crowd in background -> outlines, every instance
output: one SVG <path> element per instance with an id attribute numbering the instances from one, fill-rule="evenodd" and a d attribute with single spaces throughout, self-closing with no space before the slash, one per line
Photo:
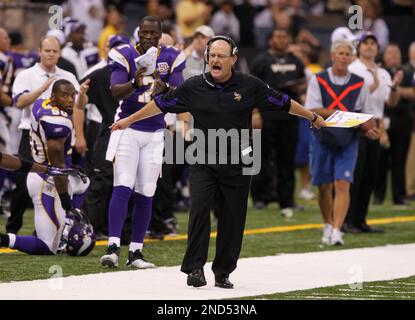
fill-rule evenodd
<path id="1" fill-rule="evenodd" d="M 359 0 L 355 1 L 337 0 L 248 0 L 220 1 L 189 0 L 109 1 L 100 0 L 36 1 L 5 1 L 0 3 L 0 68 L 2 72 L 2 93 L 0 101 L 0 150 L 19 155 L 20 140 L 19 111 L 7 98 L 18 72 L 32 66 L 37 62 L 37 45 L 41 36 L 47 34 L 57 36 L 63 48 L 60 67 L 71 72 L 81 81 L 98 62 L 103 66 L 108 54 L 110 36 L 125 35 L 131 43 L 137 41 L 136 23 L 146 15 L 159 16 L 163 22 L 163 33 L 170 35 L 169 43 L 184 51 L 193 62 L 201 68 L 204 48 L 197 43 L 197 34 L 209 39 L 214 34 L 226 35 L 235 40 L 241 50 L 237 68 L 244 72 L 250 72 L 299 101 L 304 102 L 308 81 L 312 75 L 322 70 L 330 64 L 328 52 L 330 42 L 328 34 L 341 25 L 345 26 L 349 14 L 346 9 L 353 4 L 361 6 L 364 14 L 363 29 L 372 32 L 376 38 L 380 48 L 377 60 L 392 76 L 399 70 L 405 71 L 401 85 L 405 90 L 414 86 L 415 54 L 415 37 L 408 39 L 392 38 L 388 18 L 413 16 L 415 7 L 412 0 Z M 253 179 L 251 191 L 254 209 L 264 209 L 270 202 L 278 201 L 282 214 L 289 219 L 300 208 L 296 199 L 314 200 L 316 196 L 310 185 L 308 150 L 308 123 L 287 116 L 260 114 L 253 121 L 253 128 L 263 128 L 262 172 Z M 387 173 L 391 172 L 392 201 L 394 205 L 408 207 L 415 196 L 415 96 L 406 90 L 396 107 L 386 109 L 383 121 L 384 129 L 380 138 L 381 150 L 373 199 L 376 204 L 384 203 L 388 187 Z M 92 105 L 88 108 L 86 136 L 76 142 L 75 147 L 79 155 L 78 163 L 83 166 L 90 176 L 96 175 L 94 162 L 95 138 L 103 125 L 108 125 L 101 112 Z M 47 19 L 37 27 L 36 20 L 27 19 L 30 15 L 29 8 L 46 11 L 52 3 L 62 5 L 66 30 L 48 30 Z M 174 194 L 174 211 L 187 211 L 191 198 L 188 191 L 186 167 L 170 174 L 174 182 L 169 185 L 176 190 Z M 11 196 L 16 185 L 16 178 L 2 170 L 0 174 L 0 215 L 9 217 Z M 153 216 L 149 236 L 157 237 L 178 232 L 173 212 L 164 216 L 162 212 Z M 106 232 L 105 219 L 107 212 L 105 206 L 99 209 L 96 228 L 103 238 Z M 274 62 L 273 76 L 267 73 L 267 52 L 277 57 L 282 52 L 286 56 Z M 22 222 L 15 222 L 13 212 L 8 224 L 9 232 L 18 233 Z M 294 194 L 296 167 L 300 176 L 299 195 Z M 13 73 L 8 75 L 4 66 L 13 63 Z M 322 19 L 324 26 L 319 25 L 315 17 Z M 199 28 L 205 25 L 211 27 L 212 31 Z M 349 40 L 356 41 L 359 35 L 357 31 L 354 38 Z M 87 206 L 95 202 L 87 199 Z M 290 67 L 295 64 L 295 73 Z M 340 37 L 348 36 L 340 32 Z"/>

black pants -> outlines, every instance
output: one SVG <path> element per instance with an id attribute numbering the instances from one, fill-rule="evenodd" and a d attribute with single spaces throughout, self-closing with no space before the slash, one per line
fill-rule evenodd
<path id="1" fill-rule="evenodd" d="M 359 140 L 359 150 L 358 157 L 354 174 L 354 181 L 351 186 L 350 191 L 350 204 L 345 221 L 346 222 L 354 225 L 358 225 L 366 221 L 366 217 L 368 213 L 370 198 L 376 182 L 378 173 L 378 166 L 380 150 L 379 140 L 372 140 L 365 137 L 361 136 Z"/>
<path id="2" fill-rule="evenodd" d="M 113 166 L 111 162 L 106 160 L 105 159 L 106 152 L 110 136 L 109 123 L 103 123 L 100 127 L 96 140 L 94 148 L 89 150 L 92 156 L 91 161 L 92 169 L 89 174 L 90 180 L 89 192 L 87 194 L 82 207 L 90 219 L 93 226 L 96 232 L 100 232 L 107 233 L 108 206 L 112 195 L 113 185 Z"/>
<path id="3" fill-rule="evenodd" d="M 85 168 L 88 175 L 92 175 L 94 168 L 95 170 L 93 162 L 95 158 L 96 158 L 94 154 L 95 152 L 95 143 L 97 142 L 98 136 L 100 133 L 101 128 L 101 124 L 97 122 L 90 120 L 89 121 L 86 127 L 86 141 L 88 150 L 85 157 Z M 105 151 L 108 144 L 108 140 L 107 143 L 105 147 Z M 104 154 L 104 160 L 105 158 L 105 152 Z"/>
<path id="4" fill-rule="evenodd" d="M 241 248 L 246 217 L 250 181 L 251 177 L 242 175 L 242 167 L 234 165 L 191 165 L 190 170 L 190 190 L 192 198 L 192 202 L 190 211 L 187 249 L 181 267 L 181 271 L 188 274 L 194 269 L 203 267 L 207 260 L 210 235 L 210 213 L 217 203 L 218 224 L 217 228 L 216 253 L 212 266 L 212 270 L 217 277 L 230 274 L 236 267 Z"/>
<path id="5" fill-rule="evenodd" d="M 21 228 L 23 224 L 23 216 L 27 208 L 31 206 L 32 202 L 31 198 L 28 193 L 26 182 L 28 173 L 16 173 L 16 188 L 12 191 L 11 198 L 11 202 L 10 206 L 11 215 L 8 219 L 6 227 L 6 233 L 12 233 L 17 234 Z M 22 130 L 22 135 L 19 147 L 19 156 L 26 159 L 32 160 L 31 150 L 30 143 L 30 130 Z"/>
<path id="6" fill-rule="evenodd" d="M 156 191 L 153 200 L 153 209 L 152 218 L 150 224 L 149 229 L 159 232 L 166 230 L 165 220 L 170 219 L 175 217 L 174 215 L 175 195 L 174 191 L 175 187 L 175 183 L 179 180 L 182 173 L 184 165 L 168 164 L 162 164 L 162 176 L 158 179 Z"/>
<path id="7" fill-rule="evenodd" d="M 282 120 L 271 120 L 265 118 L 263 123 L 262 138 L 262 159 L 263 159 L 261 171 L 258 175 L 253 177 L 251 192 L 254 202 L 259 201 L 266 202 L 271 197 L 270 192 L 272 188 L 271 183 L 273 179 L 272 175 L 276 176 L 278 202 L 281 208 L 294 207 L 295 171 L 294 160 L 295 156 L 298 132 L 298 119 Z M 276 172 L 269 170 L 273 153 L 275 153 L 275 168 Z"/>
<path id="8" fill-rule="evenodd" d="M 164 221 L 168 219 L 174 218 L 174 214 L 175 196 L 174 191 L 176 182 L 181 178 L 185 164 L 177 164 L 175 160 L 177 151 L 176 142 L 176 133 L 171 133 L 173 142 L 172 146 L 172 150 L 167 150 L 167 144 L 165 147 L 165 152 L 172 152 L 173 156 L 173 163 L 163 163 L 161 176 L 157 182 L 157 186 L 153 200 L 153 209 L 149 229 L 158 232 L 167 231 L 166 226 Z"/>
<path id="9" fill-rule="evenodd" d="M 392 180 L 391 178 L 393 201 L 396 204 L 402 203 L 406 196 L 405 165 L 411 137 L 412 125 L 412 119 L 409 113 L 404 112 L 403 114 L 391 116 L 391 124 L 388 132 L 390 143 L 390 149 L 381 148 L 381 151 L 379 161 L 379 174 L 374 193 L 376 200 L 381 203 L 384 201 L 387 187 L 387 175 L 390 169 Z"/>

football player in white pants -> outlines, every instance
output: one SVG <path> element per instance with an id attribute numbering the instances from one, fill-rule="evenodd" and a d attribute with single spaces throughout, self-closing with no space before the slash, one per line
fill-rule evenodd
<path id="1" fill-rule="evenodd" d="M 116 132 L 112 134 L 108 148 L 106 159 L 114 162 L 114 187 L 112 196 L 109 206 L 109 246 L 106 253 L 100 260 L 102 266 L 117 267 L 120 250 L 120 238 L 128 207 L 128 202 L 134 190 L 134 209 L 132 215 L 132 234 L 127 265 L 141 269 L 156 267 L 145 260 L 142 253 L 144 238 L 151 218 L 152 208 L 152 200 L 161 168 L 163 149 L 163 134 L 162 130 L 166 127 L 163 115 L 158 115 L 133 124 L 124 132 Z M 114 98 L 121 101 L 114 120 L 122 119 L 141 109 L 145 104 L 151 100 L 155 79 L 153 73 L 156 69 L 162 81 L 173 87 L 178 86 L 183 80 L 182 71 L 185 66 L 185 54 L 171 46 L 158 46 L 158 42 L 161 36 L 161 23 L 159 19 L 154 17 L 144 17 L 140 22 L 139 37 L 140 41 L 135 45 L 120 45 L 112 49 L 109 54 L 109 65 L 111 72 L 111 91 Z"/>
<path id="2" fill-rule="evenodd" d="M 78 177 L 55 176 L 51 177 L 44 173 L 38 173 L 30 172 L 27 179 L 27 187 L 34 204 L 36 236 L 18 236 L 14 234 L 2 235 L 0 239 L 2 246 L 7 246 L 29 254 L 45 255 L 56 254 L 60 244 L 63 230 L 65 226 L 67 214 L 66 213 L 80 206 L 82 197 L 89 185 L 89 180 Z M 33 106 L 31 116 L 31 138 L 32 156 L 36 162 L 46 165 L 51 164 L 59 168 L 70 167 L 73 141 L 74 137 L 71 115 L 75 99 L 75 89 L 71 82 L 64 80 L 58 80 L 53 84 L 51 99 L 42 99 L 36 100 Z M 89 83 L 83 83 L 80 89 L 80 99 L 87 100 L 86 93 Z"/>

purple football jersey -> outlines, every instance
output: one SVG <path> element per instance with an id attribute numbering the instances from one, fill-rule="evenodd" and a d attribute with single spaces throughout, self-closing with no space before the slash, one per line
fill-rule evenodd
<path id="1" fill-rule="evenodd" d="M 112 49 L 109 54 L 109 65 L 111 72 L 111 85 L 125 83 L 132 80 L 137 69 L 134 60 L 141 55 L 135 46 L 125 44 Z M 185 54 L 173 47 L 167 46 L 160 46 L 156 63 L 156 67 L 160 75 L 161 80 L 173 87 L 178 86 L 183 80 L 182 72 L 185 67 Z M 127 117 L 144 107 L 147 103 L 151 101 L 152 85 L 154 81 L 154 77 L 150 75 L 143 78 L 143 86 L 134 91 L 129 97 L 121 101 L 116 114 L 116 120 Z M 134 129 L 149 132 L 153 132 L 165 127 L 164 115 L 161 114 L 133 123 L 130 127 Z"/>
<path id="2" fill-rule="evenodd" d="M 10 55 L 13 61 L 14 71 L 14 79 L 20 71 L 24 70 L 33 66 L 39 58 L 39 56 L 36 52 L 32 51 L 31 51 L 26 54 L 19 53 L 15 52 L 11 52 Z"/>
<path id="3" fill-rule="evenodd" d="M 66 167 L 71 167 L 72 163 L 72 146 L 74 139 L 73 127 L 71 115 L 62 110 L 57 107 L 52 107 L 50 99 L 40 99 L 35 101 L 32 109 L 31 120 L 31 130 L 30 134 L 32 153 L 33 158 L 36 162 L 44 164 L 50 164 L 47 151 L 47 140 L 52 139 L 65 138 L 64 150 L 65 164 Z"/>

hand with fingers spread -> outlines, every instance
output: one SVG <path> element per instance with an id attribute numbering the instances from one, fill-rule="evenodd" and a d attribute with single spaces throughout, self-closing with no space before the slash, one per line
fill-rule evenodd
<path id="1" fill-rule="evenodd" d="M 51 76 L 53 77 L 50 77 L 43 83 L 39 89 L 42 93 L 45 92 L 54 81 L 58 79 L 57 78 L 56 76 Z"/>

